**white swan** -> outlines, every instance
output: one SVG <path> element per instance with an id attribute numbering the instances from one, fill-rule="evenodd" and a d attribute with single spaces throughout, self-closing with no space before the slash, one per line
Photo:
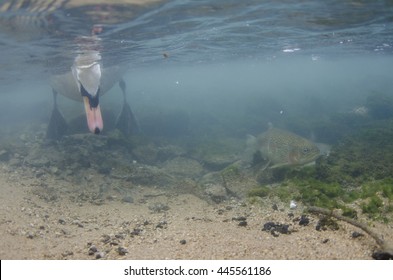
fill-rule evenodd
<path id="1" fill-rule="evenodd" d="M 90 51 L 78 55 L 75 59 L 70 71 L 61 75 L 56 75 L 51 78 L 51 84 L 54 95 L 54 107 L 47 132 L 47 138 L 57 139 L 63 135 L 66 129 L 66 122 L 57 108 L 56 95 L 60 94 L 76 101 L 83 101 L 86 114 L 87 126 L 92 133 L 98 134 L 103 130 L 104 124 L 101 113 L 99 101 L 99 97 L 107 92 L 117 83 L 119 83 L 124 96 L 124 102 L 122 110 L 118 118 L 122 123 L 117 122 L 116 126 L 123 129 L 123 133 L 128 134 L 132 133 L 129 127 L 133 127 L 134 131 L 138 129 L 137 124 L 125 97 L 126 88 L 122 76 L 127 68 L 120 66 L 114 66 L 107 68 L 102 68 L 100 61 L 102 56 L 96 51 Z"/>

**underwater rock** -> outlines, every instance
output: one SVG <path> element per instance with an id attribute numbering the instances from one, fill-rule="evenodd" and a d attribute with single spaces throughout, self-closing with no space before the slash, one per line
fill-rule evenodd
<path id="1" fill-rule="evenodd" d="M 132 197 L 128 195 L 126 196 L 124 196 L 121 201 L 127 203 L 133 203 L 134 201 Z"/>
<path id="2" fill-rule="evenodd" d="M 372 258 L 376 260 L 393 260 L 393 255 L 389 253 L 382 251 L 377 251 L 372 254 Z"/>
<path id="3" fill-rule="evenodd" d="M 201 160 L 206 168 L 212 171 L 218 171 L 224 168 L 238 160 L 238 157 L 233 154 L 209 154 L 204 156 Z"/>
<path id="4" fill-rule="evenodd" d="M 105 257 L 106 256 L 105 252 L 101 251 L 102 252 L 97 252 L 95 256 L 96 259 L 100 259 Z"/>
<path id="5" fill-rule="evenodd" d="M 359 232 L 355 231 L 351 234 L 352 239 L 353 238 L 358 238 L 363 236 L 365 235 Z"/>
<path id="6" fill-rule="evenodd" d="M 254 178 L 248 174 L 243 170 L 242 162 L 237 162 L 228 166 L 224 169 L 219 172 L 213 172 L 205 174 L 199 181 L 199 184 L 203 185 L 207 191 L 212 193 L 210 194 L 214 196 L 214 192 L 215 193 L 219 194 L 218 197 L 223 197 L 224 189 L 226 194 L 225 197 L 229 197 L 246 198 L 250 190 L 259 186 L 258 182 Z M 208 189 L 213 188 L 212 191 Z"/>
<path id="7" fill-rule="evenodd" d="M 158 148 L 154 145 L 150 143 L 147 145 L 142 145 L 135 147 L 132 151 L 135 156 L 139 162 L 146 164 L 156 164 L 158 160 Z"/>
<path id="8" fill-rule="evenodd" d="M 171 208 L 167 205 L 162 203 L 155 203 L 155 204 L 148 206 L 149 210 L 153 211 L 155 213 L 159 213 L 168 211 Z"/>
<path id="9" fill-rule="evenodd" d="M 290 234 L 291 232 L 289 229 L 289 225 L 285 224 L 276 223 L 272 222 L 268 222 L 263 225 L 262 231 L 267 231 L 271 233 L 274 237 L 278 237 L 280 235 L 277 233 L 286 234 Z"/>
<path id="10" fill-rule="evenodd" d="M 204 170 L 202 166 L 198 161 L 184 157 L 177 157 L 175 158 L 167 161 L 163 163 L 162 168 L 166 173 L 178 176 L 189 178 L 194 178 L 198 177 L 202 174 Z"/>
<path id="11" fill-rule="evenodd" d="M 243 169 L 243 161 L 238 161 L 228 166 L 220 172 L 221 178 L 222 176 L 223 185 L 231 196 L 239 198 L 246 198 L 250 190 L 255 188 L 261 185 L 255 180 L 253 176 L 250 176 L 245 169 Z"/>
<path id="12" fill-rule="evenodd" d="M 299 223 L 299 225 L 306 226 L 308 225 L 310 221 L 309 219 L 306 215 L 302 215 L 300 218 Z"/>
<path id="13" fill-rule="evenodd" d="M 223 185 L 224 183 L 222 176 L 220 172 L 211 172 L 204 175 L 203 176 L 198 182 L 198 183 L 202 185 L 213 184 L 219 184 Z"/>
<path id="14" fill-rule="evenodd" d="M 233 217 L 232 220 L 233 221 L 246 221 L 247 219 L 247 217 L 243 216 L 235 216 L 237 217 Z"/>
<path id="15" fill-rule="evenodd" d="M 331 218 L 326 216 L 322 217 L 321 217 L 317 223 L 316 228 L 316 230 L 320 231 L 321 230 L 325 231 L 325 230 L 329 229 L 334 231 L 339 229 L 339 226 L 337 222 Z"/>
<path id="16" fill-rule="evenodd" d="M 151 186 L 156 186 L 167 187 L 175 185 L 180 182 L 179 180 L 162 170 L 154 166 L 136 163 L 137 162 L 129 163 L 127 164 L 126 160 L 123 164 L 119 158 L 116 166 L 111 169 L 110 177 L 127 181 L 131 182 L 134 184 L 144 185 Z"/>
<path id="17" fill-rule="evenodd" d="M 25 163 L 33 167 L 41 168 L 44 167 L 49 167 L 51 162 L 51 160 L 47 157 L 47 153 L 40 148 L 36 146 L 37 147 L 32 147 L 31 151 L 30 152 L 25 158 Z"/>
<path id="18" fill-rule="evenodd" d="M 208 183 L 204 185 L 205 187 L 205 192 L 211 200 L 217 203 L 219 203 L 227 199 L 227 192 L 225 188 L 225 187 L 220 184 L 218 184 Z"/>
<path id="19" fill-rule="evenodd" d="M 167 221 L 163 220 L 163 221 L 158 222 L 156 226 L 156 228 L 165 229 L 167 228 L 167 223 L 168 225 Z"/>
<path id="20" fill-rule="evenodd" d="M 162 162 L 178 157 L 183 157 L 186 155 L 186 151 L 182 147 L 173 145 L 166 145 L 157 148 L 157 156 L 156 154 L 157 161 Z"/>
<path id="21" fill-rule="evenodd" d="M 62 257 L 66 258 L 66 257 L 74 255 L 75 254 L 71 251 L 67 251 L 69 250 L 66 251 L 62 253 L 61 252 Z"/>
<path id="22" fill-rule="evenodd" d="M 96 246 L 94 245 L 93 245 L 89 247 L 88 251 L 88 255 L 94 255 L 98 250 Z"/>
<path id="23" fill-rule="evenodd" d="M 123 256 L 127 254 L 128 252 L 128 250 L 126 248 L 122 247 L 118 247 L 116 251 L 117 251 L 119 255 Z"/>
<path id="24" fill-rule="evenodd" d="M 243 220 L 245 221 L 240 221 L 238 224 L 238 226 L 244 227 L 247 226 L 247 221 Z"/>
<path id="25" fill-rule="evenodd" d="M 210 171 L 217 171 L 221 170 L 227 166 L 239 160 L 243 154 L 245 144 L 243 139 L 231 138 L 224 137 L 222 138 L 207 138 L 209 139 L 204 138 L 198 139 L 198 138 L 190 140 L 188 151 L 188 154 L 193 158 L 198 160 L 204 167 Z"/>

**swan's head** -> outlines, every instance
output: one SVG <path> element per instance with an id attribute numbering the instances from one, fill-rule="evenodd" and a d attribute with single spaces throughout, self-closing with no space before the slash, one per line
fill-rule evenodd
<path id="1" fill-rule="evenodd" d="M 71 67 L 72 73 L 77 84 L 79 91 L 82 96 L 85 106 L 88 127 L 91 132 L 97 134 L 101 132 L 103 128 L 103 122 L 100 108 L 99 103 L 99 99 L 101 75 L 101 66 L 99 62 L 101 58 L 98 52 L 92 52 L 94 51 L 78 55 L 75 60 L 73 66 Z"/>

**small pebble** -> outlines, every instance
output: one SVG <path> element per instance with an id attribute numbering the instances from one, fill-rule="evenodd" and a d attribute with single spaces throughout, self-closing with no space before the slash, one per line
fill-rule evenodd
<path id="1" fill-rule="evenodd" d="M 61 254 L 63 257 L 72 256 L 74 253 L 71 251 L 66 251 Z"/>
<path id="2" fill-rule="evenodd" d="M 352 233 L 352 238 L 357 238 L 365 235 L 359 232 L 356 231 Z"/>
<path id="3" fill-rule="evenodd" d="M 134 201 L 132 197 L 130 196 L 126 196 L 122 198 L 122 202 L 129 203 L 133 203 Z"/>
<path id="4" fill-rule="evenodd" d="M 296 209 L 297 207 L 297 205 L 295 201 L 293 200 L 291 200 L 290 203 L 290 209 Z"/>
<path id="5" fill-rule="evenodd" d="M 141 234 L 142 230 L 143 229 L 136 228 L 134 229 L 133 230 L 130 234 L 132 236 L 136 236 Z"/>
<path id="6" fill-rule="evenodd" d="M 306 226 L 308 225 L 310 221 L 308 217 L 306 215 L 302 215 L 299 221 L 299 225 Z"/>
<path id="7" fill-rule="evenodd" d="M 186 244 L 186 240 L 182 239 L 181 241 L 180 239 L 180 244 L 182 245 Z"/>
<path id="8" fill-rule="evenodd" d="M 328 239 L 329 238 L 325 239 L 321 242 L 325 244 L 326 243 L 330 240 Z"/>
<path id="9" fill-rule="evenodd" d="M 243 227 L 247 226 L 247 221 L 243 220 L 245 221 L 240 221 L 238 224 L 238 226 L 242 226 Z"/>
<path id="10" fill-rule="evenodd" d="M 96 259 L 100 259 L 105 257 L 105 252 L 97 252 L 95 256 Z"/>
<path id="11" fill-rule="evenodd" d="M 119 254 L 120 255 L 125 255 L 129 252 L 128 251 L 126 248 L 122 247 L 118 247 L 117 251 Z"/>
<path id="12" fill-rule="evenodd" d="M 240 217 L 233 217 L 232 220 L 235 221 L 246 221 L 247 218 L 243 216 L 238 216 Z"/>
<path id="13" fill-rule="evenodd" d="M 156 228 L 166 228 L 167 224 L 167 222 L 165 221 L 160 221 L 156 226 Z"/>
<path id="14" fill-rule="evenodd" d="M 92 255 L 98 251 L 98 250 L 95 245 L 93 245 L 89 248 L 88 253 L 88 255 Z"/>

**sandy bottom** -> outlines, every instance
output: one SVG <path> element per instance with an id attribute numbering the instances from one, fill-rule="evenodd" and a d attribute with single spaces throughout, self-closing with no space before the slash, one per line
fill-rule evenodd
<path id="1" fill-rule="evenodd" d="M 278 210 L 272 210 L 272 203 L 260 204 L 252 204 L 242 201 L 230 200 L 217 204 L 208 202 L 194 195 L 185 193 L 179 194 L 171 190 L 139 186 L 134 188 L 132 193 L 133 199 L 120 198 L 115 192 L 109 192 L 99 198 L 92 198 L 88 195 L 94 193 L 96 182 L 91 177 L 90 185 L 81 190 L 76 183 L 44 174 L 37 176 L 33 170 L 20 168 L 17 172 L 3 163 L 0 168 L 0 259 L 197 259 L 370 259 L 377 246 L 375 241 L 367 235 L 353 238 L 352 233 L 360 230 L 339 221 L 339 230 L 330 229 L 319 231 L 315 229 L 319 216 L 309 215 L 310 223 L 306 226 L 299 225 L 298 220 L 302 213 L 301 208 L 291 211 L 287 205 L 279 205 Z M 289 224 L 290 234 L 279 234 L 274 235 L 267 231 L 262 231 L 263 225 L 268 222 Z M 389 225 L 372 222 L 374 229 L 383 234 L 386 239 L 393 239 L 392 231 Z"/>

